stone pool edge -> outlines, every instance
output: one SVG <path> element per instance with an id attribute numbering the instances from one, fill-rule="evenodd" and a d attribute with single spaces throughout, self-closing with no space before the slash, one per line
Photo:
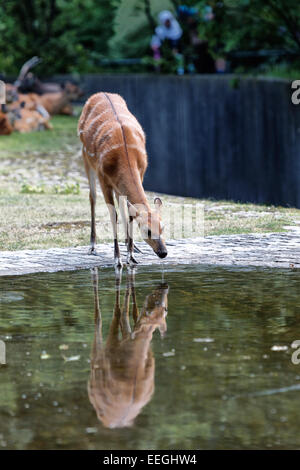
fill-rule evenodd
<path id="1" fill-rule="evenodd" d="M 252 234 L 209 236 L 190 239 L 172 240 L 168 243 L 168 257 L 163 261 L 158 258 L 144 242 L 138 242 L 137 245 L 143 252 L 135 256 L 140 266 L 155 265 L 167 266 L 181 264 L 197 264 L 223 266 L 286 268 L 300 269 L 300 234 L 293 232 L 280 233 Z M 9 276 L 47 272 L 70 271 L 95 267 L 106 267 L 113 266 L 113 250 L 112 244 L 101 244 L 97 245 L 98 256 L 89 255 L 87 246 L 41 250 L 0 251 L 0 276 Z M 125 245 L 120 248 L 125 262 Z"/>

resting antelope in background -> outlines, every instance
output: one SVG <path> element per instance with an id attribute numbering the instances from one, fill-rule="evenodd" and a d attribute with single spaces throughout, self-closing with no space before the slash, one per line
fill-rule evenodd
<path id="1" fill-rule="evenodd" d="M 71 102 L 76 100 L 83 96 L 84 93 L 82 91 L 78 86 L 71 83 L 71 82 L 67 82 L 61 90 L 62 91 L 45 93 L 41 95 L 36 95 L 40 104 L 48 111 L 50 115 L 60 114 L 69 115 L 74 115 L 74 110 Z"/>
<path id="2" fill-rule="evenodd" d="M 137 305 L 134 284 L 134 270 L 127 276 L 127 285 L 123 307 L 120 303 L 120 278 L 116 278 L 116 295 L 113 315 L 106 343 L 104 343 L 102 335 L 102 323 L 98 293 L 98 271 L 95 267 L 93 271 L 95 318 L 95 333 L 91 359 L 91 372 L 88 384 L 88 391 L 89 399 L 95 410 L 98 418 L 105 427 L 116 428 L 131 426 L 142 409 L 150 400 L 154 391 L 155 360 L 151 348 L 152 335 L 157 328 L 163 336 L 167 328 L 166 320 L 168 301 L 168 284 L 162 284 L 146 297 L 143 307 L 140 314 Z M 132 315 L 134 324 L 133 331 L 130 325 L 130 305 L 132 305 Z"/>
<path id="3" fill-rule="evenodd" d="M 96 178 L 98 177 L 105 201 L 109 210 L 113 229 L 115 265 L 121 269 L 122 264 L 117 236 L 117 215 L 114 200 L 114 194 L 120 206 L 120 211 L 125 230 L 127 246 L 127 263 L 136 264 L 133 254 L 134 247 L 132 233 L 132 221 L 136 220 L 141 231 L 143 238 L 160 258 L 167 257 L 167 250 L 162 237 L 162 229 L 160 211 L 162 203 L 160 198 L 155 198 L 155 210 L 151 210 L 142 185 L 143 179 L 147 166 L 147 155 L 145 147 L 145 136 L 142 128 L 135 117 L 129 112 L 125 100 L 117 94 L 103 93 L 98 93 L 91 96 L 86 103 L 81 114 L 78 126 L 78 131 L 83 147 L 82 153 L 90 188 L 91 222 L 91 254 L 96 253 L 96 234 L 95 215 L 96 193 Z M 128 215 L 126 205 L 122 196 L 126 196 L 129 213 L 129 225 L 127 221 Z"/>

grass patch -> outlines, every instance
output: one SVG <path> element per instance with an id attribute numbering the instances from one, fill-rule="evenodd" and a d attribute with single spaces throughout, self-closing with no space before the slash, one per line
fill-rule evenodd
<path id="1" fill-rule="evenodd" d="M 34 152 L 36 151 L 46 153 L 56 151 L 69 150 L 75 146 L 78 146 L 78 139 L 76 132 L 78 117 L 70 116 L 55 116 L 50 120 L 53 126 L 53 130 L 28 133 L 23 134 L 19 133 L 14 133 L 8 136 L 1 136 L 0 141 L 0 158 L 6 157 L 13 153 Z M 79 114 L 81 108 L 76 108 L 76 113 Z"/>
<path id="2" fill-rule="evenodd" d="M 25 182 L 24 181 L 21 188 L 20 193 L 25 194 L 43 194 L 47 193 L 64 194 L 76 194 L 76 195 L 80 194 L 80 186 L 78 182 L 74 183 L 58 184 L 48 187 L 42 184 L 38 185 L 31 185 Z"/>
<path id="3" fill-rule="evenodd" d="M 2 216 L 0 223 L 0 246 L 2 250 L 37 249 L 43 248 L 88 245 L 90 233 L 90 212 L 88 190 L 83 188 L 79 194 L 56 194 L 52 192 L 46 192 L 42 194 L 30 193 L 20 193 L 18 186 L 1 187 L 0 198 L 0 209 Z M 297 220 L 300 224 L 300 211 L 295 209 L 273 208 L 268 207 L 224 202 L 202 201 L 186 198 L 164 195 L 163 198 L 165 209 L 170 205 L 175 213 L 181 210 L 182 204 L 186 202 L 190 204 L 200 202 L 204 204 L 204 235 L 216 235 L 267 232 L 282 232 L 287 225 L 294 225 Z M 96 211 L 97 219 L 97 231 L 99 238 L 99 242 L 111 242 L 112 235 L 110 221 L 107 209 L 99 188 Z M 153 202 L 153 194 L 148 193 L 149 201 Z M 187 232 L 186 236 L 191 236 Z"/>

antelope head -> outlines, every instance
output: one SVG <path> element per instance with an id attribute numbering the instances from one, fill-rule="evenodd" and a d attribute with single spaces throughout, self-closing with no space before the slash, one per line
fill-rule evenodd
<path id="1" fill-rule="evenodd" d="M 153 250 L 157 256 L 161 258 L 165 258 L 168 254 L 165 242 L 162 236 L 163 230 L 163 225 L 161 219 L 161 212 L 162 202 L 160 198 L 156 197 L 154 200 L 155 210 L 148 209 L 142 205 L 136 205 L 134 206 L 130 203 L 128 203 L 129 209 L 129 214 L 136 219 L 138 225 L 144 240 Z"/>

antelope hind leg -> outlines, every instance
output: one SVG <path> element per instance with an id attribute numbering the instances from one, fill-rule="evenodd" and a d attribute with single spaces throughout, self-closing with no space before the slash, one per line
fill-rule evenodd
<path id="1" fill-rule="evenodd" d="M 91 211 L 91 226 L 90 245 L 89 254 L 93 255 L 97 255 L 96 246 L 96 221 L 95 216 L 96 196 L 96 172 L 89 166 L 84 150 L 83 155 L 84 164 L 89 183 L 90 190 L 89 195 Z"/>
<path id="2" fill-rule="evenodd" d="M 106 203 L 109 211 L 112 227 L 114 239 L 114 254 L 115 268 L 118 270 L 122 269 L 123 265 L 120 252 L 118 241 L 118 230 L 117 223 L 118 219 L 114 201 L 112 188 L 104 181 L 99 174 L 99 179 L 102 190 L 104 197 Z"/>
<path id="3" fill-rule="evenodd" d="M 133 237 L 133 217 L 129 215 L 128 239 L 127 248 L 127 264 L 131 267 L 133 267 L 137 265 L 138 263 L 135 259 L 133 255 L 134 248 Z"/>

